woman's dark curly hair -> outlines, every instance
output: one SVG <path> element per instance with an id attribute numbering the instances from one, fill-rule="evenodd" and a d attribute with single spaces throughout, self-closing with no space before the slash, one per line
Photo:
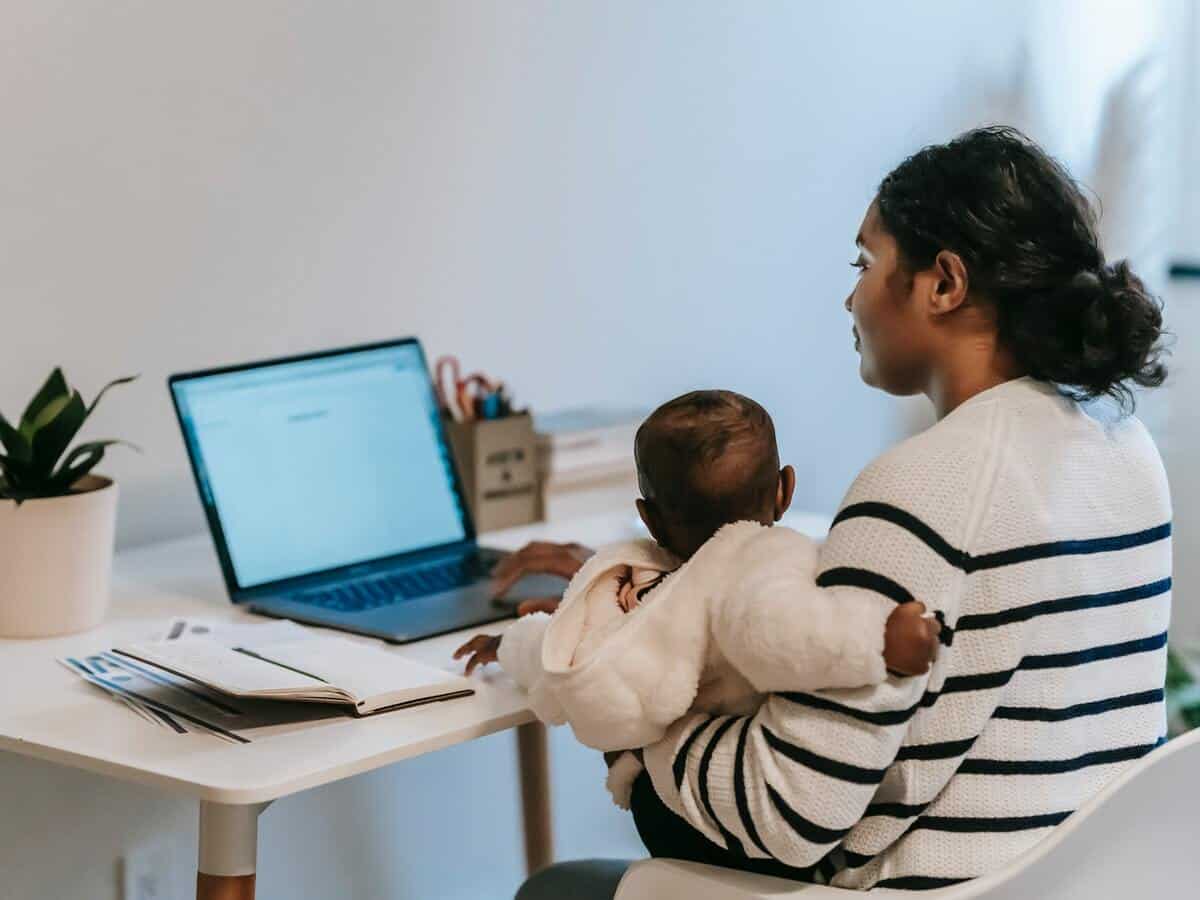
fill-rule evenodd
<path id="1" fill-rule="evenodd" d="M 880 184 L 876 203 L 885 228 L 897 241 L 903 264 L 914 271 L 929 267 L 940 250 L 958 253 L 966 267 L 970 293 L 995 307 L 1000 340 L 1030 376 L 1063 386 L 1080 400 L 1109 395 L 1127 410 L 1135 404 L 1131 385 L 1158 387 L 1165 379 L 1162 308 L 1125 261 L 1106 265 L 1097 237 L 1095 212 L 1067 171 L 1026 136 L 1012 128 L 995 126 L 969 131 L 949 143 L 926 147 L 900 164 Z"/>

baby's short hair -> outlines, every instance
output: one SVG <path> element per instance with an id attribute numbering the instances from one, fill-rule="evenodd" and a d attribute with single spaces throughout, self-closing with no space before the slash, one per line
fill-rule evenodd
<path id="1" fill-rule="evenodd" d="M 770 416 L 760 404 L 736 392 L 720 390 L 701 390 L 682 395 L 660 406 L 641 425 L 634 440 L 640 490 L 664 515 L 681 524 L 713 533 L 724 524 L 745 519 L 761 521 L 772 514 L 779 476 L 779 458 L 774 425 Z"/>

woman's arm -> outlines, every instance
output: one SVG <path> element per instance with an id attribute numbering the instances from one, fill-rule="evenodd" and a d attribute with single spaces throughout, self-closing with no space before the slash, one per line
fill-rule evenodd
<path id="1" fill-rule="evenodd" d="M 911 713 L 924 697 L 929 676 L 893 680 L 870 689 L 771 695 L 754 717 L 690 716 L 673 726 L 666 738 L 643 752 L 656 793 L 670 809 L 715 844 L 750 856 L 774 858 L 792 867 L 807 868 L 820 862 L 863 818 L 889 766 L 897 759 Z"/>

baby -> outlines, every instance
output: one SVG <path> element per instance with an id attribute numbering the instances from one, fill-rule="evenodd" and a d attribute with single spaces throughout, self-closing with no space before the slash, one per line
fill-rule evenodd
<path id="1" fill-rule="evenodd" d="M 532 708 L 544 722 L 569 723 L 581 742 L 606 752 L 638 748 L 659 740 L 669 725 L 690 711 L 741 715 L 755 712 L 767 692 L 861 687 L 883 681 L 887 669 L 904 676 L 926 672 L 935 654 L 939 627 L 918 602 L 899 605 L 876 595 L 835 607 L 830 597 L 816 587 L 819 545 L 791 529 L 773 526 L 788 509 L 795 485 L 794 469 L 780 466 L 773 423 L 766 410 L 750 399 L 729 391 L 697 391 L 663 404 L 641 425 L 634 442 L 639 484 L 638 512 L 654 540 L 637 540 L 600 549 L 574 576 L 556 613 L 523 616 L 503 636 L 479 635 L 456 652 L 456 658 L 471 654 L 466 670 L 495 659 L 529 694 Z M 623 808 L 641 763 L 626 752 L 611 767 L 607 786 Z"/>

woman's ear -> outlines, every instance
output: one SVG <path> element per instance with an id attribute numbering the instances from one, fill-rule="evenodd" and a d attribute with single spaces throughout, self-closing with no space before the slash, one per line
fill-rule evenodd
<path id="1" fill-rule="evenodd" d="M 779 521 L 790 507 L 793 499 L 796 482 L 795 470 L 790 464 L 782 468 L 780 472 L 774 511 L 774 521 Z"/>
<path id="2" fill-rule="evenodd" d="M 930 301 L 930 311 L 935 315 L 943 315 L 961 307 L 967 298 L 969 283 L 967 269 L 961 257 L 952 251 L 943 250 L 938 252 L 930 269 L 933 279 Z"/>
<path id="3" fill-rule="evenodd" d="M 661 546 L 666 547 L 665 539 L 666 539 L 665 531 L 662 527 L 662 522 L 657 510 L 652 503 L 639 497 L 636 501 L 637 510 L 642 521 L 650 533 L 651 537 Z"/>

